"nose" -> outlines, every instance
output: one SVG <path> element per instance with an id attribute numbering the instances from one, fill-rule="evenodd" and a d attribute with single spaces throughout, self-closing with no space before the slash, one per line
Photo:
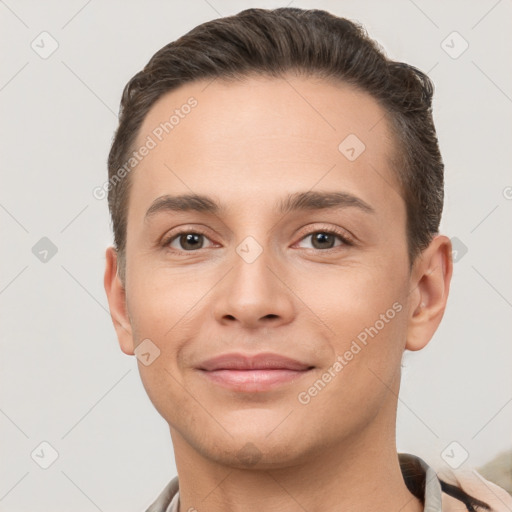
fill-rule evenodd
<path id="1" fill-rule="evenodd" d="M 271 257 L 270 250 L 266 249 L 253 261 L 246 259 L 235 252 L 232 261 L 232 268 L 216 287 L 214 297 L 214 315 L 216 320 L 223 325 L 232 325 L 237 324 L 241 327 L 252 329 L 260 327 L 276 327 L 291 322 L 295 314 L 295 310 L 292 291 L 287 284 L 287 279 L 282 265 L 276 259 Z"/>

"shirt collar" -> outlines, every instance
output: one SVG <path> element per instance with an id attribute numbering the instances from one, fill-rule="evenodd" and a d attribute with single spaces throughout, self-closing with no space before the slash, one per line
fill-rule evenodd
<path id="1" fill-rule="evenodd" d="M 431 467 L 427 467 L 425 478 L 425 495 L 424 512 L 442 512 L 442 492 L 441 485 L 436 472 Z"/>
<path id="2" fill-rule="evenodd" d="M 424 503 L 424 512 L 442 512 L 442 492 L 440 483 L 436 473 L 423 459 L 414 455 L 403 453 L 398 454 L 402 473 L 410 491 L 419 499 Z M 154 503 L 145 512 L 178 512 L 179 500 L 179 490 L 178 477 L 174 477 L 165 488 Z"/>

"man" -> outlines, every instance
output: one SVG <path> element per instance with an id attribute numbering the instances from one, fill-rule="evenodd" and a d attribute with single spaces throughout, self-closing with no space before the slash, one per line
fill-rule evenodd
<path id="1" fill-rule="evenodd" d="M 109 156 L 109 199 L 116 245 L 108 249 L 104 284 L 122 352 L 137 356 L 142 381 L 153 404 L 169 425 L 178 473 L 147 511 L 377 511 L 502 510 L 512 502 L 509 495 L 486 481 L 443 481 L 417 456 L 396 453 L 395 424 L 403 350 L 420 350 L 430 341 L 444 314 L 452 272 L 450 239 L 438 232 L 443 202 L 443 167 L 431 114 L 432 84 L 425 74 L 408 65 L 388 60 L 358 25 L 323 12 L 286 8 L 271 11 L 254 9 L 203 24 L 161 49 L 124 89 L 119 127 Z"/>

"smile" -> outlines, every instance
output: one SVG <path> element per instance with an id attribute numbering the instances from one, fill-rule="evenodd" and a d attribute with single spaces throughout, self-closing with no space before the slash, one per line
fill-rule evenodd
<path id="1" fill-rule="evenodd" d="M 309 373 L 311 369 L 300 370 L 282 369 L 266 369 L 248 370 L 226 369 L 220 369 L 211 371 L 201 370 L 201 373 L 211 382 L 234 391 L 251 393 L 269 391 L 298 379 Z"/>

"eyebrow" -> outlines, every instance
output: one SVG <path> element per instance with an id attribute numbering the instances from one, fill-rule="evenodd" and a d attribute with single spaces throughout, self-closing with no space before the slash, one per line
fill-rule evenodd
<path id="1" fill-rule="evenodd" d="M 366 213 L 375 214 L 375 209 L 367 203 L 358 197 L 346 192 L 324 192 L 309 191 L 290 194 L 278 202 L 277 207 L 278 213 L 287 214 L 296 211 L 321 210 L 340 208 L 354 207 Z M 177 196 L 165 195 L 155 199 L 145 214 L 146 219 L 160 212 L 186 212 L 193 211 L 217 215 L 226 210 L 225 206 L 218 203 L 209 196 L 196 194 L 186 194 Z"/>
<path id="2" fill-rule="evenodd" d="M 366 213 L 375 213 L 375 209 L 363 200 L 354 195 L 347 192 L 323 192 L 307 191 L 309 192 L 296 193 L 288 195 L 284 200 L 281 200 L 279 207 L 279 212 L 285 214 L 295 211 L 308 210 L 318 210 L 340 208 L 355 207 Z"/>

